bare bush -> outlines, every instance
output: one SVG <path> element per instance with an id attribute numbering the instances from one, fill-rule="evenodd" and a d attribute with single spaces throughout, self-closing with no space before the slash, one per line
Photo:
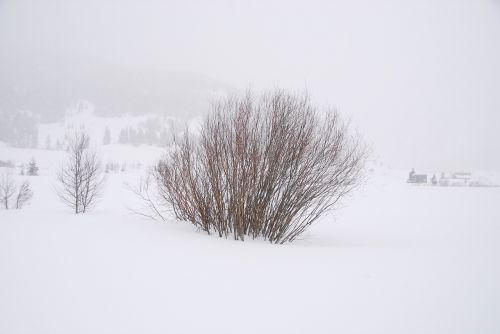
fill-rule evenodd
<path id="1" fill-rule="evenodd" d="M 16 183 L 12 177 L 10 171 L 4 172 L 0 181 L 0 200 L 3 207 L 7 210 L 11 208 L 12 202 L 15 199 L 14 205 L 15 209 L 22 209 L 25 204 L 30 201 L 33 195 L 29 181 L 25 180 L 18 188 Z M 17 188 L 17 194 L 15 193 Z"/>
<path id="2" fill-rule="evenodd" d="M 347 124 L 343 122 L 337 112 L 330 110 L 326 114 L 319 113 L 307 95 L 299 96 L 279 91 L 272 91 L 257 99 L 250 93 L 241 98 L 230 98 L 214 104 L 212 112 L 205 120 L 198 138 L 186 133 L 156 166 L 154 173 L 160 196 L 165 204 L 172 210 L 177 219 L 187 221 L 210 234 L 214 232 L 223 238 L 233 234 L 234 239 L 244 240 L 245 236 L 261 237 L 273 243 L 282 243 L 294 240 L 324 213 L 338 207 L 339 201 L 351 192 L 359 183 L 367 152 L 358 136 L 350 135 Z"/>
<path id="3" fill-rule="evenodd" d="M 165 212 L 165 208 L 161 206 L 161 200 L 158 195 L 158 190 L 154 179 L 155 171 L 148 170 L 145 176 L 140 178 L 138 185 L 125 184 L 125 188 L 133 193 L 140 201 L 139 207 L 127 207 L 131 212 L 138 215 L 155 220 L 158 219 L 165 221 L 167 212 Z"/>
<path id="4" fill-rule="evenodd" d="M 101 162 L 95 150 L 90 148 L 90 137 L 84 133 L 75 132 L 72 139 L 69 141 L 68 150 L 68 159 L 60 168 L 57 174 L 58 185 L 56 189 L 57 194 L 62 201 L 74 210 L 76 214 L 83 213 L 94 207 L 100 197 L 104 183 L 104 178 L 101 166 Z"/>

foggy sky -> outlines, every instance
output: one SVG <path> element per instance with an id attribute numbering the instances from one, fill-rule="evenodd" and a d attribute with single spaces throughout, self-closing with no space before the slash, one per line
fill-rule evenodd
<path id="1" fill-rule="evenodd" d="M 285 1 L 26 1 L 0 0 L 0 52 L 27 53 L 35 59 L 40 52 L 62 58 L 78 56 L 135 67 L 200 73 L 242 89 L 249 87 L 258 90 L 277 86 L 300 90 L 307 89 L 320 104 L 333 106 L 351 118 L 373 147 L 376 156 L 396 167 L 446 170 L 500 170 L 500 2 L 492 0 L 406 1 Z"/>

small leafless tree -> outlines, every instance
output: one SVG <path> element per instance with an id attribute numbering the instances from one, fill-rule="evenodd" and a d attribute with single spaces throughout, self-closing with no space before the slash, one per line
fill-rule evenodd
<path id="1" fill-rule="evenodd" d="M 29 181 L 24 181 L 18 188 L 16 184 L 9 171 L 4 172 L 0 181 L 0 200 L 3 207 L 7 210 L 11 208 L 12 201 L 15 199 L 14 205 L 15 209 L 21 209 L 33 197 L 33 193 L 31 189 Z M 17 196 L 16 193 L 16 188 L 17 190 Z"/>
<path id="2" fill-rule="evenodd" d="M 90 138 L 86 133 L 75 132 L 68 145 L 68 159 L 60 168 L 57 174 L 58 185 L 56 189 L 57 194 L 62 201 L 74 210 L 76 214 L 83 213 L 94 207 L 100 198 L 105 179 L 102 172 L 101 163 L 96 151 L 90 148 Z"/>
<path id="3" fill-rule="evenodd" d="M 0 180 L 0 199 L 3 207 L 7 210 L 10 208 L 10 202 L 15 193 L 16 185 L 8 169 L 2 174 L 2 176 Z"/>
<path id="4" fill-rule="evenodd" d="M 16 201 L 15 206 L 16 209 L 22 209 L 23 206 L 29 201 L 30 201 L 33 196 L 33 194 L 29 181 L 26 180 L 19 186 L 18 193 L 16 197 Z"/>
<path id="5" fill-rule="evenodd" d="M 261 237 L 275 243 L 293 241 L 324 213 L 338 207 L 339 202 L 359 184 L 367 152 L 359 137 L 349 133 L 347 125 L 336 111 L 331 110 L 320 114 L 307 95 L 301 96 L 286 93 L 278 90 L 270 92 L 257 99 L 250 93 L 241 98 L 231 98 L 215 103 L 212 111 L 203 124 L 198 138 L 186 133 L 156 166 L 154 174 L 160 196 L 164 204 L 172 210 L 177 219 L 188 221 L 210 234 L 214 232 L 223 238 L 233 234 L 235 239 L 244 240 L 244 236 Z"/>

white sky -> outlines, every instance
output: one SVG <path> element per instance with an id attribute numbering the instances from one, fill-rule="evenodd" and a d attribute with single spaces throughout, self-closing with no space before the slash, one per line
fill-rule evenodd
<path id="1" fill-rule="evenodd" d="M 133 66 L 194 72 L 210 76 L 241 88 L 252 87 L 257 90 L 277 86 L 296 89 L 307 89 L 320 103 L 334 106 L 350 117 L 373 145 L 376 154 L 394 166 L 421 169 L 479 169 L 500 170 L 500 1 L 491 0 L 355 1 L 289 1 L 283 0 L 267 1 L 48 1 L 0 0 L 0 47 L 36 54 L 40 51 L 51 52 L 61 57 L 77 54 Z"/>

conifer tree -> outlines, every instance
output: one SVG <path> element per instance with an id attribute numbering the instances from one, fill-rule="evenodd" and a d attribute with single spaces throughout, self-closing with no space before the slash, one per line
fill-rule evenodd
<path id="1" fill-rule="evenodd" d="M 50 135 L 47 135 L 45 143 L 45 147 L 47 150 L 51 150 L 52 148 L 52 143 Z"/>
<path id="2" fill-rule="evenodd" d="M 28 175 L 33 176 L 38 176 L 38 172 L 39 168 L 34 158 L 33 157 L 29 163 L 28 168 Z"/>
<path id="3" fill-rule="evenodd" d="M 111 142 L 111 135 L 110 131 L 108 127 L 106 127 L 105 130 L 103 140 L 103 145 L 109 145 Z"/>

